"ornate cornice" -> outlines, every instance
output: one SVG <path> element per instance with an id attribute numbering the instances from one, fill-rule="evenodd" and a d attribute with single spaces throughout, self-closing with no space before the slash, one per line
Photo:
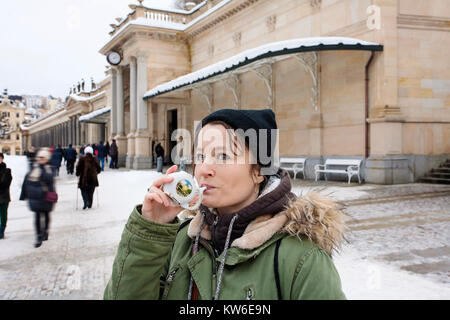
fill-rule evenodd
<path id="1" fill-rule="evenodd" d="M 250 6 L 259 1 L 260 0 L 247 0 L 236 6 L 226 11 L 222 14 L 215 17 L 210 21 L 203 25 L 200 21 L 197 25 L 202 25 L 196 29 L 196 25 L 192 26 L 192 31 L 185 31 L 189 40 L 194 37 L 215 26 L 215 25 L 224 21 Z M 232 4 L 233 2 L 229 3 Z M 214 14 L 210 15 L 213 16 Z"/>

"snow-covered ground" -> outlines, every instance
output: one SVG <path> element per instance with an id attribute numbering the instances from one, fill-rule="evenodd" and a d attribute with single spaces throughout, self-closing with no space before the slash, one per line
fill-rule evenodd
<path id="1" fill-rule="evenodd" d="M 44 297 L 56 299 L 102 299 L 103 291 L 111 273 L 112 264 L 124 225 L 134 205 L 140 203 L 147 189 L 158 174 L 153 171 L 107 170 L 99 175 L 100 188 L 96 191 L 93 208 L 88 211 L 79 210 L 82 205 L 81 196 L 77 195 L 77 177 L 66 175 L 64 165 L 57 180 L 57 189 L 60 199 L 53 212 L 49 240 L 36 250 L 33 246 L 34 238 L 33 215 L 28 209 L 26 202 L 18 201 L 21 185 L 28 166 L 26 158 L 6 156 L 5 162 L 12 169 L 13 178 L 6 239 L 0 241 L 0 299 L 40 299 Z M 439 273 L 437 277 L 431 277 L 407 270 L 403 261 L 392 263 L 387 259 L 383 260 L 379 257 L 391 253 L 396 243 L 399 248 L 405 247 L 412 252 L 417 248 L 411 243 L 417 239 L 398 236 L 400 229 L 415 233 L 418 227 L 410 222 L 405 225 L 402 219 L 417 211 L 420 216 L 435 214 L 450 214 L 449 208 L 441 205 L 426 213 L 399 200 L 391 204 L 396 208 L 405 207 L 399 219 L 403 222 L 391 228 L 372 224 L 365 224 L 367 219 L 377 221 L 392 210 L 389 204 L 360 204 L 351 210 L 352 218 L 357 219 L 356 230 L 352 231 L 350 241 L 334 259 L 337 268 L 340 274 L 344 291 L 349 299 L 450 299 L 449 270 Z M 341 201 L 358 201 L 370 198 L 375 194 L 391 195 L 399 187 L 366 185 L 322 184 L 323 192 Z M 449 248 L 450 244 L 448 222 L 446 217 L 433 224 L 429 236 L 419 238 L 429 240 L 417 249 Z M 293 191 L 297 193 L 307 190 L 311 186 L 302 186 L 295 182 Z M 417 186 L 416 189 L 426 188 L 435 192 L 449 189 Z M 444 263 L 448 263 L 448 250 L 442 252 Z M 448 203 L 450 195 L 433 203 Z M 434 259 L 442 264 L 441 258 L 435 254 Z M 74 282 L 74 275 L 79 275 L 78 282 Z M 380 241 L 372 241 L 381 236 Z M 433 216 L 427 219 L 437 219 Z"/>

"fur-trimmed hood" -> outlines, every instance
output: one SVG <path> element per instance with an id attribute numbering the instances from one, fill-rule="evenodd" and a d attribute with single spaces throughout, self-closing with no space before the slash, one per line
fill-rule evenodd
<path id="1" fill-rule="evenodd" d="M 340 205 L 320 193 L 311 191 L 290 201 L 283 211 L 273 214 L 266 214 L 258 217 L 249 223 L 241 237 L 237 238 L 231 243 L 231 247 L 235 247 L 248 250 L 252 250 L 257 248 L 274 236 L 277 232 L 281 232 L 298 237 L 305 236 L 315 243 L 331 256 L 334 250 L 338 250 L 344 239 L 344 233 L 346 229 L 345 220 L 345 216 Z M 202 215 L 197 211 L 186 211 L 180 216 L 183 218 L 194 217 L 190 223 L 188 230 L 188 234 L 190 238 L 195 239 L 200 227 Z M 211 240 L 211 231 L 208 225 L 204 224 L 200 234 L 201 237 L 207 240 Z"/>

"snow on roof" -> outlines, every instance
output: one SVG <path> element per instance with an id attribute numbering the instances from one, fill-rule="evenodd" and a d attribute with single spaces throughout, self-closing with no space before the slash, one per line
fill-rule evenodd
<path id="1" fill-rule="evenodd" d="M 59 109 L 55 111 L 47 114 L 41 117 L 29 124 L 25 126 L 21 126 L 21 127 L 23 130 L 27 130 L 31 129 L 35 126 L 37 125 L 41 125 L 65 113 L 68 110 L 63 109 Z M 59 113 L 60 110 L 64 110 L 60 112 Z"/>
<path id="2" fill-rule="evenodd" d="M 83 122 L 86 121 L 91 120 L 103 114 L 110 112 L 112 108 L 113 107 L 109 106 L 94 111 L 79 118 L 79 122 Z"/>
<path id="3" fill-rule="evenodd" d="M 204 6 L 207 2 L 206 0 L 200 3 L 194 7 L 190 10 L 185 10 L 179 9 L 176 5 L 176 0 L 165 1 L 166 6 L 162 5 L 160 0 L 157 0 L 152 3 L 146 5 L 146 8 L 151 9 L 162 10 L 162 11 L 175 13 L 188 15 L 191 14 L 199 9 Z"/>
<path id="4" fill-rule="evenodd" d="M 75 94 L 70 95 L 71 98 L 77 101 L 88 101 L 93 100 L 105 94 L 106 92 L 107 91 L 103 91 L 93 96 L 86 97 L 82 97 Z"/>
<path id="5" fill-rule="evenodd" d="M 202 20 L 213 13 L 232 1 L 234 0 L 224 0 L 198 17 L 187 24 L 157 20 L 150 19 L 143 17 L 138 18 L 134 20 L 130 21 L 108 40 L 104 47 L 112 41 L 128 28 L 130 25 L 145 26 L 165 29 L 169 29 L 179 31 L 184 31 L 193 25 Z M 195 9 L 194 7 L 191 11 Z"/>
<path id="6" fill-rule="evenodd" d="M 379 50 L 383 47 L 378 44 L 364 41 L 352 38 L 340 37 L 312 37 L 310 38 L 303 38 L 277 42 L 271 43 L 255 48 L 247 50 L 239 54 L 206 67 L 157 86 L 145 93 L 144 98 L 148 98 L 197 82 L 228 71 L 235 68 L 248 64 L 256 60 L 267 57 L 268 55 L 272 56 L 304 51 L 324 50 L 335 50 L 340 48 L 345 49 L 354 48 L 364 50 Z"/>
<path id="7" fill-rule="evenodd" d="M 27 114 L 31 114 L 33 115 L 37 113 L 37 110 L 31 107 L 30 107 L 26 109 L 25 113 Z"/>

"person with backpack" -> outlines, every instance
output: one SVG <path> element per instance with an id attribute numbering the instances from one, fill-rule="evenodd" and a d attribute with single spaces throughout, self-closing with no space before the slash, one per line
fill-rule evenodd
<path id="1" fill-rule="evenodd" d="M 50 212 L 52 211 L 57 198 L 53 197 L 56 195 L 54 183 L 54 178 L 53 171 L 49 163 L 51 156 L 51 154 L 48 148 L 41 148 L 36 155 L 36 162 L 30 172 L 25 177 L 20 197 L 20 200 L 28 200 L 28 204 L 31 211 L 35 212 L 35 219 L 36 241 L 34 246 L 37 248 L 41 246 L 42 242 L 48 240 L 50 220 Z M 44 218 L 44 225 L 42 221 Z"/>
<path id="2" fill-rule="evenodd" d="M 345 228 L 344 215 L 339 206 L 325 196 L 313 192 L 298 196 L 292 193 L 289 173 L 285 170 L 274 166 L 275 145 L 277 130 L 275 115 L 272 110 L 240 110 L 224 109 L 213 113 L 203 119 L 199 127 L 195 128 L 193 172 L 199 186 L 205 188 L 198 210 L 184 210 L 172 202 L 161 187 L 173 181 L 177 166 L 173 166 L 155 180 L 145 196 L 142 203 L 134 208 L 123 231 L 122 236 L 114 262 L 111 277 L 104 291 L 104 299 L 247 300 L 262 300 L 345 299 L 339 275 L 331 258 L 342 242 Z M 255 139 L 247 139 L 246 132 L 253 132 Z"/>
<path id="3" fill-rule="evenodd" d="M 101 168 L 99 162 L 97 158 L 93 156 L 93 147 L 86 147 L 84 151 L 86 155 L 80 158 L 76 167 L 76 176 L 79 176 L 78 188 L 80 188 L 84 204 L 83 209 L 90 208 L 92 207 L 93 197 L 95 188 L 99 186 L 97 175 L 101 172 Z"/>
<path id="4" fill-rule="evenodd" d="M 11 169 L 9 169 L 4 161 L 4 154 L 0 152 L 0 239 L 3 239 L 7 224 L 8 210 L 9 202 L 11 201 L 10 196 L 10 187 L 12 180 Z"/>

